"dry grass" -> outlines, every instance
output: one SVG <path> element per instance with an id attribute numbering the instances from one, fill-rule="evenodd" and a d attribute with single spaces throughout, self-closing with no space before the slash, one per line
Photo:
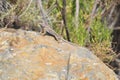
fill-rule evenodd
<path id="1" fill-rule="evenodd" d="M 116 54 L 115 53 L 110 46 L 110 42 L 105 41 L 101 43 L 95 43 L 91 44 L 90 48 L 89 46 L 90 50 L 92 50 L 93 51 L 95 55 L 99 57 L 102 61 L 108 64 L 116 57 Z"/>

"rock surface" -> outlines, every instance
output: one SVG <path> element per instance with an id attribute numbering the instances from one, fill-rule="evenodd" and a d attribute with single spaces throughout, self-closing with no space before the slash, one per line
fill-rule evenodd
<path id="1" fill-rule="evenodd" d="M 19 30 L 9 29 L 1 29 L 0 32 L 0 80 L 118 80 L 116 76 L 112 70 L 107 67 L 107 66 L 88 50 L 85 48 L 70 44 L 66 42 L 57 42 L 53 37 L 49 36 L 43 36 L 36 32 Z"/>

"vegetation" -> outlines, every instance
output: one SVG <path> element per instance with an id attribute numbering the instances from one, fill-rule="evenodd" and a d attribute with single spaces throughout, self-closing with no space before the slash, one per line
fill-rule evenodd
<path id="1" fill-rule="evenodd" d="M 43 7 L 45 11 L 46 17 L 46 19 L 50 22 L 47 24 L 52 25 L 52 27 L 58 34 L 62 35 L 65 39 L 80 45 L 81 46 L 85 46 L 92 50 L 98 57 L 106 63 L 109 64 L 113 59 L 116 55 L 112 49 L 111 47 L 112 35 L 111 37 L 112 30 L 107 27 L 109 26 L 105 24 L 106 22 L 104 19 L 104 23 L 101 18 L 102 17 L 101 15 L 103 11 L 103 3 L 101 6 L 102 0 L 101 1 L 99 5 L 100 9 L 96 7 L 96 11 L 94 13 L 94 8 L 95 4 L 94 0 L 42 0 Z M 20 29 L 22 25 L 24 28 L 22 29 L 28 29 L 29 27 L 31 31 L 34 27 L 35 30 L 42 21 L 42 17 L 44 16 L 41 16 L 40 11 L 36 6 L 36 4 L 35 0 L 9 0 L 10 5 L 10 9 L 7 10 L 7 11 L 0 13 L 0 18 L 1 20 L 0 27 L 6 27 L 4 26 L 10 27 L 15 25 L 12 24 L 16 22 Z M 105 0 L 104 3 L 106 2 L 106 8 L 109 9 L 109 6 L 111 2 L 109 0 Z M 13 18 L 13 17 L 17 17 L 18 18 Z M 78 1 L 79 3 L 75 2 Z M 9 19 L 6 21 L 4 20 Z M 99 0 L 95 0 L 97 1 Z"/>

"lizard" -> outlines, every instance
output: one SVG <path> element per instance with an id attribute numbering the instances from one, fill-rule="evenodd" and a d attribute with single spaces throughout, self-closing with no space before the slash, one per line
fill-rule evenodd
<path id="1" fill-rule="evenodd" d="M 40 25 L 41 29 L 42 36 L 43 35 L 49 35 L 53 37 L 54 37 L 55 40 L 59 42 L 61 42 L 59 41 L 64 39 L 58 34 L 49 26 L 41 23 Z"/>

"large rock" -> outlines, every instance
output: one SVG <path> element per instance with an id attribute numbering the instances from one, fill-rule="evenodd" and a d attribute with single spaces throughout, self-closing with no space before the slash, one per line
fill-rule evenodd
<path id="1" fill-rule="evenodd" d="M 0 32 L 0 80 L 118 80 L 116 76 L 112 70 L 110 69 L 101 61 L 87 49 L 73 44 L 69 44 L 68 42 L 60 42 L 56 41 L 53 37 L 49 36 L 43 36 L 36 32 L 19 30 L 7 29 L 1 29 Z"/>

